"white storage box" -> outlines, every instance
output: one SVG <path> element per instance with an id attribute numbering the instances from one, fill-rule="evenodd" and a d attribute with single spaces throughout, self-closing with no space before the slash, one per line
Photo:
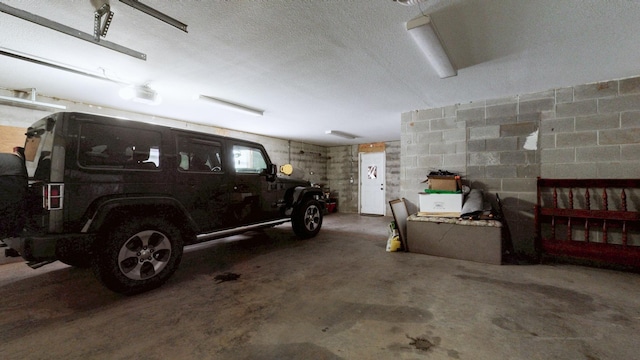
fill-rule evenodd
<path id="1" fill-rule="evenodd" d="M 419 216 L 432 216 L 455 217 L 460 217 L 463 203 L 463 194 L 461 193 L 450 194 L 432 193 L 419 193 Z"/>

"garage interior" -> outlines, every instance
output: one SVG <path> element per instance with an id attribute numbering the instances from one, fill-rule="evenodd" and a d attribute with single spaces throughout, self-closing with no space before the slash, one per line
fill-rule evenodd
<path id="1" fill-rule="evenodd" d="M 294 174 L 328 190 L 338 211 L 327 214 L 318 238 L 301 241 L 292 237 L 289 224 L 188 248 L 179 270 L 164 287 L 133 297 L 122 297 L 102 288 L 87 271 L 57 263 L 34 270 L 14 259 L 0 259 L 2 358 L 187 358 L 272 359 L 276 358 L 379 359 L 636 359 L 636 334 L 640 328 L 640 281 L 636 272 L 561 262 L 536 262 L 535 227 L 536 178 L 585 179 L 640 179 L 640 83 L 638 42 L 640 5 L 629 1 L 568 0 L 508 1 L 455 0 L 255 1 L 71 1 L 0 0 L 0 152 L 23 145 L 26 126 L 56 111 L 90 112 L 262 142 L 277 165 L 292 164 Z M 389 201 L 405 198 L 408 214 L 417 213 L 426 175 L 438 169 L 460 174 L 467 187 L 483 190 L 486 201 L 496 208 L 499 193 L 515 260 L 496 265 L 409 252 L 387 252 L 388 226 L 393 219 Z M 423 53 L 406 28 L 409 21 L 429 14 L 455 73 L 444 74 Z M 385 160 L 382 212 L 362 211 L 362 155 L 381 152 Z M 628 193 L 629 211 L 640 209 L 638 194 Z M 631 233 L 627 244 L 640 247 L 640 235 Z"/>

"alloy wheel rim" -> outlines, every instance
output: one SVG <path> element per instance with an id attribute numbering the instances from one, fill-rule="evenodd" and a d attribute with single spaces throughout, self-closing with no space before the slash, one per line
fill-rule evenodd
<path id="1" fill-rule="evenodd" d="M 118 266 L 123 275 L 132 280 L 143 280 L 151 278 L 157 275 L 166 267 L 171 256 L 171 242 L 167 236 L 160 232 L 155 230 L 146 230 L 138 233 L 129 238 L 123 245 L 120 250 L 118 256 Z"/>
<path id="2" fill-rule="evenodd" d="M 309 231 L 313 231 L 319 226 L 320 218 L 320 213 L 318 207 L 314 205 L 312 205 L 307 208 L 305 212 L 304 219 L 304 224 L 305 228 Z"/>

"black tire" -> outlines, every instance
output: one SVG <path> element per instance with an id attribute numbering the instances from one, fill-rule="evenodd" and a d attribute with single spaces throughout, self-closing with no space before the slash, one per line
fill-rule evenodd
<path id="1" fill-rule="evenodd" d="M 130 295 L 141 293 L 161 286 L 176 270 L 180 263 L 183 251 L 183 241 L 180 231 L 173 225 L 164 219 L 154 218 L 136 218 L 132 219 L 125 219 L 114 227 L 107 227 L 108 234 L 95 246 L 95 255 L 93 269 L 96 276 L 106 287 L 115 292 Z"/>
<path id="2" fill-rule="evenodd" d="M 292 225 L 294 233 L 300 238 L 305 239 L 315 237 L 318 233 L 322 225 L 323 215 L 321 204 L 317 200 L 309 199 L 305 201 L 293 211 L 292 218 Z"/>

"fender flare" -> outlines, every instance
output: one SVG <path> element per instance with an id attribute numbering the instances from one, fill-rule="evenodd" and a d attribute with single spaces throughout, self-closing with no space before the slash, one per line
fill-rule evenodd
<path id="1" fill-rule="evenodd" d="M 302 203 L 305 198 L 316 195 L 318 196 L 318 200 L 321 200 L 323 193 L 320 188 L 312 187 L 305 187 L 299 186 L 294 189 L 293 195 L 293 199 L 291 207 L 294 208 Z M 321 203 L 325 203 L 322 200 Z"/>
<path id="2" fill-rule="evenodd" d="M 130 197 L 112 198 L 102 201 L 89 216 L 88 220 L 83 227 L 82 232 L 92 233 L 97 232 L 108 222 L 116 210 L 125 210 L 122 215 L 133 211 L 137 208 L 152 208 L 161 214 L 171 215 L 172 220 L 179 216 L 176 220 L 180 221 L 176 225 L 195 234 L 198 228 L 195 222 L 181 203 L 172 197 L 160 196 L 143 196 L 135 197 Z"/>

